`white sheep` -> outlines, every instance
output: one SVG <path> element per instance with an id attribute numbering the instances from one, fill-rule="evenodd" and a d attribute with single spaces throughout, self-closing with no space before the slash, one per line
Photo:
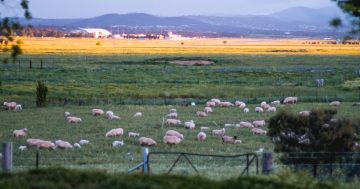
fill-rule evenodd
<path id="1" fill-rule="evenodd" d="M 222 141 L 223 143 L 227 143 L 234 144 L 235 142 L 236 139 L 237 141 L 237 136 L 222 136 Z"/>
<path id="2" fill-rule="evenodd" d="M 264 108 L 265 109 L 264 107 L 267 105 L 267 102 L 263 101 L 262 103 L 261 101 L 260 107 Z"/>
<path id="3" fill-rule="evenodd" d="M 206 112 L 198 111 L 197 110 L 196 115 L 199 117 L 206 117 L 207 115 L 207 113 Z"/>
<path id="4" fill-rule="evenodd" d="M 201 142 L 205 141 L 206 137 L 206 133 L 204 132 L 199 132 L 197 135 L 197 140 Z"/>
<path id="5" fill-rule="evenodd" d="M 221 128 L 223 129 L 218 129 L 212 130 L 212 135 L 217 136 L 221 136 L 225 135 L 225 128 Z"/>
<path id="6" fill-rule="evenodd" d="M 142 117 L 143 113 L 142 115 L 142 112 L 138 112 L 136 113 L 135 113 L 133 117 Z"/>
<path id="7" fill-rule="evenodd" d="M 214 112 L 212 111 L 214 110 L 210 107 L 206 107 L 205 106 L 204 111 L 206 114 Z"/>
<path id="8" fill-rule="evenodd" d="M 20 147 L 19 145 L 19 150 L 23 151 L 27 149 L 27 146 L 25 146 L 21 145 Z"/>
<path id="9" fill-rule="evenodd" d="M 227 127 L 235 127 L 237 125 L 235 124 L 228 123 L 224 124 L 225 129 Z"/>
<path id="10" fill-rule="evenodd" d="M 182 139 L 179 138 L 175 136 L 165 136 L 163 137 L 163 141 L 165 144 L 169 144 L 172 145 L 181 143 Z"/>
<path id="11" fill-rule="evenodd" d="M 81 145 L 78 143 L 74 143 L 73 146 L 75 148 L 81 148 Z"/>
<path id="12" fill-rule="evenodd" d="M 124 142 L 122 141 L 113 141 L 112 144 L 113 147 L 120 147 L 124 146 Z"/>
<path id="13" fill-rule="evenodd" d="M 275 107 L 271 107 L 266 110 L 268 112 L 276 112 L 277 110 L 277 108 Z"/>
<path id="14" fill-rule="evenodd" d="M 334 101 L 332 102 L 328 105 L 338 107 L 342 104 L 341 103 L 340 101 Z"/>
<path id="15" fill-rule="evenodd" d="M 70 116 L 66 118 L 69 124 L 70 123 L 78 123 L 82 122 L 82 119 L 77 117 Z"/>
<path id="16" fill-rule="evenodd" d="M 156 141 L 150 138 L 144 137 L 140 137 L 139 140 L 139 144 L 143 146 L 155 146 L 157 144 Z"/>
<path id="17" fill-rule="evenodd" d="M 73 147 L 69 142 L 61 140 L 57 140 L 56 142 L 55 140 L 55 144 L 57 148 L 64 149 L 73 148 Z"/>
<path id="18" fill-rule="evenodd" d="M 169 113 L 176 113 L 178 111 L 175 109 L 171 109 L 170 108 Z"/>
<path id="19" fill-rule="evenodd" d="M 262 135 L 266 135 L 267 133 L 268 132 L 264 130 L 259 128 L 255 128 L 251 129 L 251 132 L 254 134 Z"/>
<path id="20" fill-rule="evenodd" d="M 212 99 L 209 101 L 215 102 L 216 105 L 218 105 L 222 102 L 218 99 Z"/>
<path id="21" fill-rule="evenodd" d="M 92 109 L 91 113 L 92 113 L 93 116 L 103 115 L 104 113 L 105 112 L 101 109 Z"/>
<path id="22" fill-rule="evenodd" d="M 266 124 L 265 120 L 255 120 L 257 121 L 253 121 L 254 128 L 255 127 L 262 127 L 266 125 Z"/>
<path id="23" fill-rule="evenodd" d="M 250 109 L 249 111 L 249 108 L 244 108 L 243 112 L 244 110 L 244 113 L 249 113 Z"/>
<path id="24" fill-rule="evenodd" d="M 242 128 L 254 128 L 254 125 L 252 123 L 248 122 L 240 122 L 240 123 L 239 127 Z"/>
<path id="25" fill-rule="evenodd" d="M 230 102 L 220 102 L 220 106 L 223 107 L 228 107 L 233 106 L 235 105 Z"/>
<path id="26" fill-rule="evenodd" d="M 113 115 L 110 120 L 120 120 L 121 118 L 119 116 L 115 115 Z"/>
<path id="27" fill-rule="evenodd" d="M 83 139 L 79 141 L 79 144 L 82 145 L 86 145 L 90 143 L 90 141 L 89 140 L 85 140 Z"/>
<path id="28" fill-rule="evenodd" d="M 206 107 L 215 107 L 216 105 L 216 103 L 212 101 L 208 101 L 207 103 L 206 101 Z"/>
<path id="29" fill-rule="evenodd" d="M 125 131 L 121 128 L 115 128 L 117 129 L 112 129 L 105 134 L 106 137 L 109 137 L 122 136 L 124 132 Z"/>
<path id="30" fill-rule="evenodd" d="M 41 140 L 35 145 L 40 149 L 55 149 L 56 147 L 54 143 L 50 141 L 45 141 Z"/>
<path id="31" fill-rule="evenodd" d="M 70 112 L 64 112 L 64 116 L 67 117 L 71 115 Z"/>
<path id="32" fill-rule="evenodd" d="M 280 100 L 274 100 L 276 101 L 272 101 L 270 104 L 274 106 L 277 106 L 281 104 Z"/>
<path id="33" fill-rule="evenodd" d="M 234 144 L 241 144 L 243 142 L 240 140 L 236 140 L 235 139 Z"/>
<path id="34" fill-rule="evenodd" d="M 106 118 L 111 119 L 112 119 L 112 118 L 114 115 L 115 114 L 111 111 L 106 111 L 105 116 Z"/>
<path id="35" fill-rule="evenodd" d="M 24 137 L 26 137 L 28 133 L 28 132 L 27 128 L 25 128 L 18 130 L 14 130 L 13 132 L 13 136 L 17 138 Z"/>
<path id="36" fill-rule="evenodd" d="M 240 106 L 243 104 L 246 104 L 242 101 L 235 101 L 235 106 L 239 107 Z"/>
<path id="37" fill-rule="evenodd" d="M 187 129 L 195 129 L 195 124 L 193 120 L 191 120 L 189 121 L 184 123 L 184 127 Z"/>
<path id="38" fill-rule="evenodd" d="M 175 136 L 181 139 L 185 139 L 184 138 L 183 134 L 179 133 L 178 131 L 172 130 L 168 130 L 165 134 L 165 136 Z"/>
<path id="39" fill-rule="evenodd" d="M 141 135 L 139 133 L 133 132 L 128 132 L 128 137 L 138 137 Z"/>
<path id="40" fill-rule="evenodd" d="M 297 97 L 286 97 L 283 102 L 285 104 L 293 104 L 297 103 L 298 99 Z"/>
<path id="41" fill-rule="evenodd" d="M 178 115 L 176 112 L 173 112 L 168 114 L 167 113 L 166 118 L 177 119 Z"/>
<path id="42" fill-rule="evenodd" d="M 3 105 L 4 105 L 6 110 L 8 110 L 15 109 L 16 105 L 16 102 L 4 102 Z"/>
<path id="43" fill-rule="evenodd" d="M 259 107 L 256 107 L 255 110 L 256 113 L 262 113 L 264 111 L 263 108 Z"/>
<path id="44" fill-rule="evenodd" d="M 167 119 L 165 123 L 167 124 L 165 125 L 176 125 L 174 126 L 179 125 L 181 124 L 181 121 L 176 119 Z"/>
<path id="45" fill-rule="evenodd" d="M 203 126 L 201 127 L 200 128 L 201 131 L 206 131 L 210 130 L 210 128 L 205 126 Z"/>
<path id="46" fill-rule="evenodd" d="M 15 109 L 15 111 L 22 110 L 22 105 L 21 104 L 17 104 L 15 107 L 14 111 Z"/>
<path id="47" fill-rule="evenodd" d="M 311 112 L 307 110 L 303 110 L 305 111 L 300 111 L 299 114 L 300 116 L 305 117 L 309 117 L 309 116 Z"/>

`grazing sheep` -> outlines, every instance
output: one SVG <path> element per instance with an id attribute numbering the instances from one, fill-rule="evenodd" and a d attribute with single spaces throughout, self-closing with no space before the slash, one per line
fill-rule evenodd
<path id="1" fill-rule="evenodd" d="M 202 132 L 199 132 L 197 136 L 197 140 L 201 142 L 205 141 L 206 137 L 206 133 Z"/>
<path id="2" fill-rule="evenodd" d="M 267 102 L 263 101 L 264 102 L 261 102 L 260 106 L 265 109 L 264 107 L 267 105 Z"/>
<path id="3" fill-rule="evenodd" d="M 93 116 L 103 115 L 104 113 L 105 112 L 101 109 L 92 109 L 92 111 L 91 111 Z"/>
<path id="4" fill-rule="evenodd" d="M 256 120 L 258 121 L 253 121 L 254 128 L 255 127 L 262 127 L 266 125 L 266 124 L 265 120 Z"/>
<path id="5" fill-rule="evenodd" d="M 193 120 L 191 120 L 189 121 L 184 123 L 184 127 L 187 129 L 195 129 L 195 124 Z"/>
<path id="6" fill-rule="evenodd" d="M 208 101 L 207 103 L 206 101 L 206 107 L 215 107 L 216 105 L 216 103 L 212 101 Z"/>
<path id="7" fill-rule="evenodd" d="M 236 140 L 235 139 L 234 144 L 241 144 L 243 142 L 240 140 Z"/>
<path id="8" fill-rule="evenodd" d="M 124 132 L 125 131 L 121 128 L 117 128 L 115 129 L 111 129 L 111 130 L 107 132 L 105 136 L 108 137 L 122 136 Z"/>
<path id="9" fill-rule="evenodd" d="M 179 125 L 181 124 L 181 121 L 176 119 L 167 119 L 165 123 L 167 124 L 165 125 L 176 125 L 174 126 Z"/>
<path id="10" fill-rule="evenodd" d="M 230 102 L 220 102 L 220 104 L 218 104 L 222 107 L 228 107 L 233 106 L 235 105 Z"/>
<path id="11" fill-rule="evenodd" d="M 138 137 L 141 135 L 139 133 L 133 132 L 128 132 L 128 137 Z"/>
<path id="12" fill-rule="evenodd" d="M 252 123 L 248 122 L 240 122 L 240 126 L 238 127 L 243 128 L 254 128 L 254 125 Z"/>
<path id="13" fill-rule="evenodd" d="M 263 108 L 259 107 L 256 107 L 255 110 L 256 113 L 262 113 L 264 111 Z"/>
<path id="14" fill-rule="evenodd" d="M 212 135 L 215 136 L 221 136 L 225 135 L 225 128 L 221 128 L 223 129 L 212 130 Z"/>
<path id="15" fill-rule="evenodd" d="M 71 115 L 70 112 L 64 112 L 64 116 L 67 117 Z"/>
<path id="16" fill-rule="evenodd" d="M 14 130 L 13 132 L 13 136 L 17 138 L 24 137 L 26 137 L 28 133 L 28 132 L 27 128 L 25 128 L 18 130 Z"/>
<path id="17" fill-rule="evenodd" d="M 234 144 L 234 143 L 237 138 L 237 136 L 222 136 L 222 141 L 223 143 L 227 143 Z"/>
<path id="18" fill-rule="evenodd" d="M 74 143 L 73 147 L 76 148 L 81 148 L 81 145 L 78 143 Z"/>
<path id="19" fill-rule="evenodd" d="M 266 135 L 267 133 L 268 132 L 264 130 L 259 128 L 255 128 L 251 129 L 251 132 L 254 134 L 262 135 Z"/>
<path id="20" fill-rule="evenodd" d="M 133 117 L 142 117 L 143 113 L 142 115 L 142 112 L 138 112 L 136 113 L 135 113 Z"/>
<path id="21" fill-rule="evenodd" d="M 277 108 L 275 107 L 271 107 L 266 110 L 268 112 L 276 112 L 277 110 Z"/>
<path id="22" fill-rule="evenodd" d="M 214 110 L 210 107 L 206 107 L 205 106 L 204 111 L 206 114 L 214 112 L 212 111 Z"/>
<path id="23" fill-rule="evenodd" d="M 309 117 L 309 116 L 311 112 L 306 110 L 304 111 L 300 111 L 299 114 L 300 116 L 305 117 Z"/>
<path id="24" fill-rule="evenodd" d="M 246 108 L 246 104 L 244 103 L 242 104 L 239 106 L 237 106 L 241 109 L 242 109 Z"/>
<path id="25" fill-rule="evenodd" d="M 77 117 L 70 116 L 66 118 L 69 124 L 70 123 L 78 123 L 82 122 L 82 119 Z"/>
<path id="26" fill-rule="evenodd" d="M 210 128 L 205 126 L 201 127 L 200 128 L 201 131 L 206 131 L 210 130 Z"/>
<path id="27" fill-rule="evenodd" d="M 22 105 L 21 104 L 17 104 L 15 107 L 14 111 L 15 109 L 15 111 L 22 110 Z"/>
<path id="28" fill-rule="evenodd" d="M 268 104 L 266 104 L 263 106 L 261 107 L 265 110 L 267 110 L 272 107 Z"/>
<path id="29" fill-rule="evenodd" d="M 276 100 L 270 103 L 270 104 L 274 106 L 277 106 L 281 104 L 280 100 Z"/>
<path id="30" fill-rule="evenodd" d="M 45 141 L 41 140 L 35 145 L 40 149 L 54 149 L 56 148 L 55 144 L 50 141 Z"/>
<path id="31" fill-rule="evenodd" d="M 142 146 L 155 146 L 157 144 L 156 141 L 150 138 L 144 137 L 140 137 L 139 140 L 139 144 Z"/>
<path id="32" fill-rule="evenodd" d="M 181 139 L 185 139 L 184 138 L 183 134 L 179 133 L 178 131 L 172 130 L 168 130 L 165 134 L 165 136 L 175 136 Z"/>
<path id="33" fill-rule="evenodd" d="M 169 144 L 172 145 L 181 143 L 182 139 L 179 138 L 175 136 L 165 136 L 163 137 L 163 141 L 165 144 Z"/>
<path id="34" fill-rule="evenodd" d="M 27 147 L 28 146 L 37 146 L 38 143 L 44 140 L 38 139 L 34 139 L 30 138 L 26 140 Z"/>
<path id="35" fill-rule="evenodd" d="M 8 110 L 15 109 L 16 105 L 16 102 L 4 102 L 3 104 L 5 109 Z"/>
<path id="36" fill-rule="evenodd" d="M 112 118 L 114 115 L 115 114 L 111 111 L 106 111 L 105 116 L 106 118 L 111 119 L 112 119 Z"/>
<path id="37" fill-rule="evenodd" d="M 244 102 L 240 101 L 235 101 L 235 106 L 243 108 L 247 106 L 246 105 Z"/>
<path id="38" fill-rule="evenodd" d="M 19 150 L 23 151 L 27 149 L 27 146 L 21 146 L 23 145 L 19 146 Z"/>
<path id="39" fill-rule="evenodd" d="M 124 142 L 122 141 L 113 141 L 112 144 L 113 147 L 120 147 L 124 146 Z"/>
<path id="40" fill-rule="evenodd" d="M 196 114 L 198 117 L 206 117 L 207 115 L 207 113 L 205 112 L 197 111 Z"/>
<path id="41" fill-rule="evenodd" d="M 332 102 L 328 105 L 338 107 L 342 104 L 341 103 L 340 101 L 334 101 Z"/>
<path id="42" fill-rule="evenodd" d="M 120 120 L 121 118 L 119 116 L 113 115 L 110 120 Z"/>
<path id="43" fill-rule="evenodd" d="M 244 110 L 244 113 L 249 113 L 250 109 L 249 111 L 249 108 L 244 108 L 243 112 Z"/>
<path id="44" fill-rule="evenodd" d="M 79 141 L 79 144 L 82 145 L 86 145 L 90 143 L 90 141 L 89 140 L 85 140 L 83 139 Z"/>
<path id="45" fill-rule="evenodd" d="M 176 112 L 173 112 L 168 114 L 167 113 L 166 118 L 174 119 L 177 119 L 178 115 Z"/>
<path id="46" fill-rule="evenodd" d="M 176 113 L 178 111 L 175 109 L 171 109 L 170 108 L 169 113 Z"/>
<path id="47" fill-rule="evenodd" d="M 218 105 L 222 102 L 218 99 L 212 99 L 209 101 L 215 102 L 216 105 Z"/>
<path id="48" fill-rule="evenodd" d="M 55 140 L 55 144 L 57 148 L 64 149 L 73 148 L 73 147 L 69 142 L 61 140 L 57 140 L 56 142 Z"/>
<path id="49" fill-rule="evenodd" d="M 293 104 L 297 103 L 298 100 L 297 97 L 286 97 L 283 102 L 285 104 Z"/>

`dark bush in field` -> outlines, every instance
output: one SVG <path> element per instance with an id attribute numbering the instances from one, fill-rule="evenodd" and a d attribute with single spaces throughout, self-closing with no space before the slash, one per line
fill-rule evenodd
<path id="1" fill-rule="evenodd" d="M 43 82 L 39 81 L 38 80 L 38 84 L 36 90 L 36 106 L 39 107 L 46 107 L 47 105 L 47 98 L 48 88 Z"/>

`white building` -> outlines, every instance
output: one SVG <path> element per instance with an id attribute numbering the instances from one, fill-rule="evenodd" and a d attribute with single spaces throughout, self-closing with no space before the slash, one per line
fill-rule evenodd
<path id="1" fill-rule="evenodd" d="M 100 28 L 80 28 L 80 29 L 72 31 L 71 33 L 83 33 L 90 34 L 95 38 L 106 38 L 111 36 L 113 34 L 107 30 Z"/>
<path id="2" fill-rule="evenodd" d="M 173 32 L 168 32 L 168 39 L 171 40 L 180 40 L 191 39 L 188 37 L 184 37 L 180 35 L 176 34 L 171 33 Z"/>

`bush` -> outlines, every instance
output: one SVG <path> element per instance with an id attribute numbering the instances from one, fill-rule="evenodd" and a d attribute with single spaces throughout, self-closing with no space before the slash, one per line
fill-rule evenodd
<path id="1" fill-rule="evenodd" d="M 39 107 L 46 107 L 47 105 L 47 96 L 48 88 L 43 82 L 39 81 L 38 80 L 38 84 L 36 90 L 36 106 Z"/>

